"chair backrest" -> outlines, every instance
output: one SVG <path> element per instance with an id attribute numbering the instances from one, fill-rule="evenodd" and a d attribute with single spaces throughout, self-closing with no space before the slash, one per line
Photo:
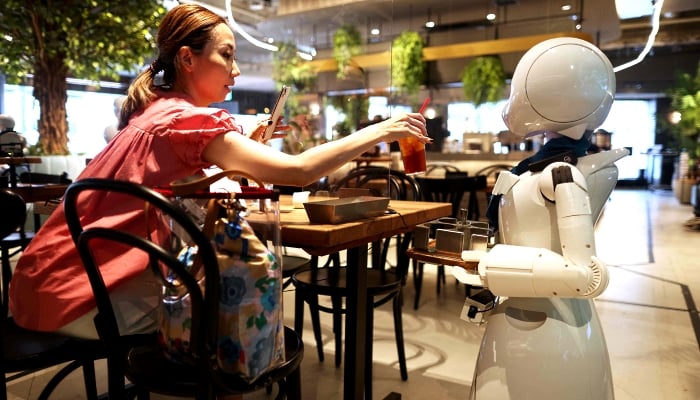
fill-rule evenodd
<path id="1" fill-rule="evenodd" d="M 487 183 L 493 185 L 496 181 L 500 172 L 506 171 L 510 171 L 513 167 L 513 165 L 507 164 L 494 164 L 483 168 L 475 173 L 475 175 L 480 176 L 486 176 Z"/>
<path id="2" fill-rule="evenodd" d="M 342 188 L 359 188 L 368 189 L 373 196 L 384 197 L 388 197 L 395 200 L 401 200 L 418 201 L 421 197 L 421 192 L 420 187 L 414 178 L 400 171 L 390 169 L 385 167 L 371 166 L 355 168 L 333 185 L 330 189 L 330 193 L 336 193 Z"/>
<path id="3" fill-rule="evenodd" d="M 63 173 L 59 175 L 42 173 L 34 172 L 24 172 L 19 174 L 19 178 L 20 182 L 24 183 L 47 184 L 68 184 L 72 182 L 72 180 L 68 178 L 67 172 L 63 172 Z"/>
<path id="4" fill-rule="evenodd" d="M 447 162 L 434 161 L 427 164 L 426 169 L 425 175 L 440 175 L 437 173 L 442 172 L 442 175 L 446 175 L 449 172 L 463 172 L 459 168 L 452 164 Z"/>
<path id="5" fill-rule="evenodd" d="M 21 157 L 24 155 L 23 150 L 26 144 L 26 140 L 20 135 L 16 132 L 11 131 L 0 134 L 0 153 L 2 156 Z"/>
<path id="6" fill-rule="evenodd" d="M 470 192 L 474 187 L 476 180 L 464 174 L 449 174 L 442 178 L 421 176 L 416 177 L 421 189 L 422 196 L 422 200 L 432 202 L 444 202 L 452 204 L 452 216 L 457 217 L 463 197 L 466 192 Z"/>
<path id="7" fill-rule="evenodd" d="M 7 189 L 0 189 L 0 208 L 2 211 L 3 215 L 0 219 L 0 239 L 4 238 L 10 234 L 18 230 L 24 224 L 26 216 L 26 208 L 25 203 L 21 196 Z"/>
<path id="8" fill-rule="evenodd" d="M 219 307 L 219 271 L 215 252 L 209 240 L 187 214 L 161 194 L 141 185 L 129 182 L 94 178 L 88 178 L 69 185 L 64 198 L 64 208 L 69 229 L 87 273 L 97 304 L 98 314 L 95 320 L 96 328 L 108 351 L 108 357 L 123 357 L 130 343 L 129 337 L 120 335 L 113 307 L 97 261 L 93 252 L 94 246 L 104 246 L 107 241 L 137 249 L 149 255 L 151 269 L 163 278 L 163 267 L 169 269 L 188 290 L 192 304 L 192 319 L 190 348 L 194 359 L 199 365 L 203 374 L 211 368 L 210 362 L 217 359 L 208 354 L 209 349 L 216 349 Z M 81 192 L 94 191 L 125 194 L 143 200 L 148 207 L 179 226 L 188 235 L 192 245 L 196 245 L 204 273 L 204 291 L 201 290 L 195 278 L 189 274 L 187 266 L 167 249 L 151 240 L 116 228 L 94 227 L 84 227 L 81 222 L 80 208 L 77 201 Z M 144 227 L 148 223 L 144 216 Z M 163 279 L 165 285 L 168 281 Z"/>
<path id="9" fill-rule="evenodd" d="M 26 206 L 24 201 L 21 196 L 7 189 L 0 189 L 0 205 L 3 215 L 0 219 L 0 240 L 19 230 L 24 224 L 26 216 Z M 0 309 L 0 318 L 6 318 L 8 309 L 8 292 L 9 284 L 12 274 L 11 265 L 9 257 L 3 256 L 1 261 L 2 263 L 2 287 L 0 295 L 1 300 Z"/>

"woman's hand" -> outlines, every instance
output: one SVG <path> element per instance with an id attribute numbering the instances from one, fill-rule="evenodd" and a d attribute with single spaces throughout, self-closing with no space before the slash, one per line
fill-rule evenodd
<path id="1" fill-rule="evenodd" d="M 432 139 L 427 136 L 426 121 L 423 115 L 419 113 L 408 113 L 406 114 L 401 114 L 378 123 L 369 126 L 364 129 L 375 129 L 376 133 L 383 136 L 383 141 L 392 142 L 408 136 L 413 136 L 425 143 L 431 143 Z"/>
<path id="2" fill-rule="evenodd" d="M 264 134 L 267 128 L 272 124 L 272 120 L 269 119 L 265 120 L 259 121 L 255 128 L 248 136 L 251 139 L 263 143 L 267 142 L 264 138 Z M 275 127 L 273 135 L 270 139 L 283 138 L 287 135 L 286 131 L 291 128 L 287 125 L 280 125 L 281 120 L 282 122 L 282 117 L 280 117 Z"/>

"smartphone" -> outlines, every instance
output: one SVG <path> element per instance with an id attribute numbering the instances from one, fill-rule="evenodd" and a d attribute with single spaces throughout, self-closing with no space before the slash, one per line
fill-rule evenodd
<path id="1" fill-rule="evenodd" d="M 287 99 L 289 94 L 289 87 L 283 86 L 278 97 L 276 102 L 272 110 L 271 119 L 274 122 L 266 128 L 264 135 L 264 140 L 268 140 L 271 139 L 276 127 L 277 122 L 279 118 L 282 113 Z"/>

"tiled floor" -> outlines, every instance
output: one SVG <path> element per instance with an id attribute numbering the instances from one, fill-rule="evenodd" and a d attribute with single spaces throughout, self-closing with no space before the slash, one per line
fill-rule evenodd
<path id="1" fill-rule="evenodd" d="M 612 276 L 609 288 L 596 302 L 609 348 L 616 400 L 700 399 L 700 318 L 694 298 L 700 298 L 700 268 L 696 260 L 700 254 L 700 231 L 687 231 L 682 223 L 692 217 L 691 206 L 679 204 L 670 191 L 615 190 L 599 223 L 596 237 L 599 257 L 609 264 Z M 413 290 L 411 279 L 405 290 L 404 326 L 409 372 L 409 381 L 402 382 L 399 375 L 390 309 L 386 306 L 376 313 L 374 372 L 374 398 L 381 399 L 391 392 L 401 393 L 403 399 L 421 399 L 462 400 L 467 398 L 477 352 L 484 328 L 459 320 L 464 291 L 450 279 L 440 297 L 435 294 L 435 268 L 427 267 L 419 311 L 412 310 Z M 316 356 L 309 323 L 304 332 L 306 351 L 302 368 L 304 399 L 342 399 L 342 368 L 335 368 L 332 361 L 333 349 L 330 320 L 322 319 L 327 359 L 321 364 Z M 34 399 L 45 378 L 45 373 L 12 382 L 8 389 L 12 399 Z M 53 398 L 58 400 L 82 399 L 80 375 L 74 374 Z M 287 315 L 291 318 L 293 293 L 289 291 L 285 297 Z M 256 393 L 244 399 L 272 399 L 263 393 Z M 167 399 L 154 394 L 153 399 Z"/>

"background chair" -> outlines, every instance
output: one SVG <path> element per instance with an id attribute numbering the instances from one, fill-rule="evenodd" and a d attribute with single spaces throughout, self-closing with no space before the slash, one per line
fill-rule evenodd
<path id="1" fill-rule="evenodd" d="M 308 304 L 310 311 L 319 360 L 324 360 L 319 311 L 331 313 L 333 317 L 333 328 L 335 344 L 335 364 L 340 367 L 342 356 L 342 316 L 345 312 L 342 304 L 348 293 L 346 278 L 346 266 L 340 266 L 340 255 L 335 253 L 329 256 L 328 261 L 324 267 L 318 267 L 318 257 L 312 257 L 311 269 L 293 274 L 292 281 L 296 288 L 295 301 L 295 325 L 298 332 L 302 331 L 304 302 Z M 403 340 L 403 334 L 401 310 L 402 302 L 402 291 L 409 262 L 406 252 L 412 238 L 412 232 L 396 237 L 397 263 L 395 267 L 386 268 L 386 261 L 391 238 L 372 244 L 372 268 L 367 271 L 367 288 L 373 307 L 369 307 L 371 314 L 366 316 L 369 335 L 367 340 L 366 391 L 371 394 L 372 354 L 373 309 L 392 300 L 392 305 L 401 379 L 408 379 Z M 332 194 L 344 188 L 367 189 L 371 195 L 403 200 L 419 200 L 420 190 L 414 179 L 401 172 L 381 167 L 358 167 L 334 185 L 331 189 Z M 331 301 L 331 308 L 319 303 L 319 296 L 329 296 Z"/>
<path id="2" fill-rule="evenodd" d="M 35 236 L 35 231 L 38 230 L 41 224 L 41 216 L 34 212 L 34 230 L 25 230 L 25 226 L 24 222 L 14 231 L 0 240 L 0 252 L 2 259 L 9 259 L 22 251 Z M 72 181 L 67 178 L 65 173 L 62 175 L 54 175 L 29 172 L 25 172 L 19 175 L 19 179 L 21 183 L 39 183 L 43 184 L 52 183 L 69 183 Z M 26 215 L 26 207 L 22 215 Z"/>
<path id="3" fill-rule="evenodd" d="M 2 264 L 2 287 L 0 325 L 0 338 L 2 342 L 0 349 L 0 399 L 7 400 L 7 383 L 13 380 L 43 369 L 65 364 L 49 381 L 37 399 L 48 399 L 60 382 L 72 372 L 82 367 L 85 387 L 85 399 L 97 400 L 97 392 L 94 367 L 94 360 L 104 357 L 100 343 L 96 341 L 81 340 L 49 332 L 40 332 L 23 329 L 16 324 L 13 318 L 8 316 L 8 289 L 12 274 L 11 260 L 3 251 Z M 26 213 L 25 202 L 20 196 L 3 188 L 0 192 L 0 207 L 3 211 L 3 216 L 0 220 L 0 237 L 4 238 L 17 232 L 24 224 Z"/>
<path id="4" fill-rule="evenodd" d="M 491 197 L 491 193 L 500 172 L 509 171 L 515 166 L 510 164 L 494 164 L 483 168 L 475 173 L 478 176 L 485 176 L 486 183 L 484 190 L 487 207 Z"/>
<path id="5" fill-rule="evenodd" d="M 217 346 L 220 274 L 215 251 L 206 237 L 185 213 L 163 196 L 148 188 L 128 182 L 100 179 L 85 179 L 72 184 L 64 197 L 66 217 L 73 239 L 77 246 L 97 302 L 98 314 L 95 319 L 95 325 L 107 351 L 110 398 L 123 399 L 126 393 L 123 383 L 125 376 L 133 383 L 140 398 L 147 398 L 150 392 L 182 397 L 195 397 L 199 399 L 214 399 L 217 395 L 246 393 L 269 387 L 274 382 L 280 383 L 280 397 L 285 395 L 290 399 L 301 399 L 300 365 L 303 355 L 303 345 L 298 335 L 290 329 L 285 329 L 286 361 L 251 383 L 245 381 L 233 374 L 223 372 L 217 367 L 215 350 Z M 104 240 L 113 242 L 114 246 L 137 249 L 148 254 L 151 268 L 160 276 L 162 266 L 176 274 L 189 291 L 192 304 L 192 321 L 190 347 L 193 360 L 191 364 L 179 363 L 166 358 L 160 345 L 139 335 L 120 335 L 110 298 L 92 250 L 97 245 L 104 246 Z M 128 195 L 138 198 L 182 228 L 197 247 L 204 273 L 204 291 L 200 289 L 196 279 L 188 273 L 187 266 L 167 250 L 146 238 L 116 229 L 93 227 L 85 229 L 81 224 L 76 200 L 81 192 L 94 190 Z"/>
<path id="6" fill-rule="evenodd" d="M 451 163 L 447 162 L 434 161 L 432 162 L 428 162 L 426 166 L 426 171 L 424 176 L 435 176 L 444 175 L 448 172 L 462 172 L 460 169 Z"/>

